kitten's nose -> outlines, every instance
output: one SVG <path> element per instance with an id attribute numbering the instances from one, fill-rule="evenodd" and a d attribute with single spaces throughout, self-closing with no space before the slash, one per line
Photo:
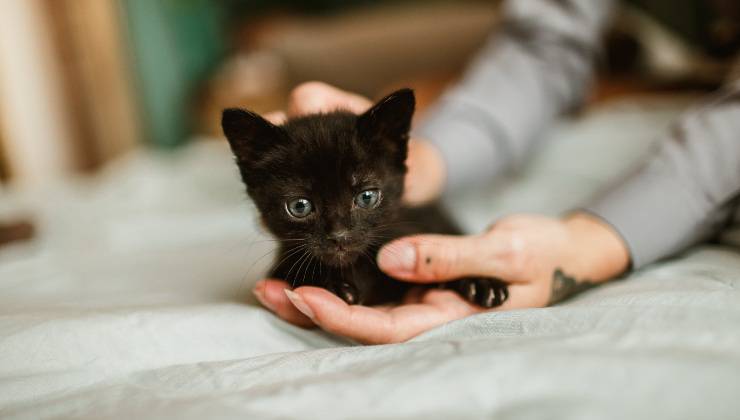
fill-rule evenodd
<path id="1" fill-rule="evenodd" d="M 328 235 L 328 240 L 335 245 L 341 247 L 347 245 L 350 241 L 350 236 L 348 230 L 340 230 L 332 232 Z"/>

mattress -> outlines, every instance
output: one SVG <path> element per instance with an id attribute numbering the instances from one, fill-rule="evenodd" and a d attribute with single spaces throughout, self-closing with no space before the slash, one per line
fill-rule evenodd
<path id="1" fill-rule="evenodd" d="M 127 419 L 385 418 L 610 419 L 733 419 L 740 414 L 740 253 L 729 245 L 700 246 L 552 307 L 480 314 L 439 327 L 400 345 L 362 346 L 316 330 L 304 330 L 287 324 L 256 304 L 249 289 L 270 264 L 275 244 L 259 227 L 224 142 L 202 141 L 170 154 L 141 150 L 120 160 L 92 179 L 62 180 L 56 185 L 28 191 L 4 191 L 0 197 L 0 215 L 32 213 L 39 233 L 34 241 L 0 249 L 0 418 L 19 419 L 62 418 Z M 517 172 L 483 190 L 459 192 L 445 201 L 468 231 L 479 230 L 501 215 L 523 211 L 555 215 L 578 206 L 650 152 L 661 132 L 685 105 L 686 101 L 645 99 L 611 103 L 557 124 L 543 137 L 540 151 Z"/>

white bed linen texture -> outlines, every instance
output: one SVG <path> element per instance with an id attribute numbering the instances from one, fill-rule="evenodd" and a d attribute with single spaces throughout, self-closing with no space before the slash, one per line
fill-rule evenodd
<path id="1" fill-rule="evenodd" d="M 0 418 L 173 419 L 381 418 L 612 419 L 738 419 L 740 411 L 740 252 L 726 245 L 703 245 L 671 260 L 657 264 L 553 307 L 482 314 L 444 325 L 401 345 L 362 346 L 316 331 L 292 327 L 256 304 L 249 288 L 269 267 L 274 242 L 258 230 L 257 216 L 247 200 L 224 142 L 206 141 L 171 154 L 139 152 L 117 162 L 94 179 L 80 179 L 29 192 L 5 192 L 0 195 L 0 215 L 32 213 L 40 233 L 33 242 L 0 249 Z M 649 150 L 656 136 L 685 105 L 685 100 L 650 100 L 614 102 L 557 125 L 542 150 L 522 171 L 487 190 L 462 193 L 446 201 L 467 230 L 480 230 L 496 217 L 519 210 L 555 215 L 574 207 L 615 178 Z"/>

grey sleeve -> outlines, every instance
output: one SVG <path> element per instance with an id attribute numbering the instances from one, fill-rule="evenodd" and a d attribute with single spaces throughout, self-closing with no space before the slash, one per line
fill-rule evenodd
<path id="1" fill-rule="evenodd" d="M 613 8 L 613 0 L 511 0 L 502 5 L 503 23 L 501 31 L 493 35 L 468 69 L 460 83 L 445 94 L 413 135 L 432 141 L 440 151 L 447 165 L 447 188 L 485 183 L 495 176 L 521 161 L 537 140 L 544 128 L 556 115 L 579 104 L 588 90 L 592 76 L 594 58 L 599 53 L 601 33 Z"/>
<path id="2" fill-rule="evenodd" d="M 732 209 L 740 198 L 740 80 L 716 94 L 710 101 L 687 113 L 666 133 L 657 150 L 635 171 L 585 209 L 612 225 L 629 247 L 633 269 L 637 268 L 716 235 L 730 220 Z"/>

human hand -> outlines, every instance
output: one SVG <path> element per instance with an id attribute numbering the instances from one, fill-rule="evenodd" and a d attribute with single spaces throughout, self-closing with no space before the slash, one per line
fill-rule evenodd
<path id="1" fill-rule="evenodd" d="M 495 310 L 540 307 L 555 303 L 589 287 L 617 276 L 628 268 L 629 254 L 621 238 L 605 223 L 586 214 L 576 214 L 566 219 L 556 219 L 539 216 L 513 216 L 500 220 L 483 234 L 466 236 L 421 235 L 403 238 L 388 244 L 379 252 L 378 261 L 380 268 L 393 277 L 419 283 L 433 283 L 468 276 L 496 277 L 509 283 L 509 299 Z M 301 287 L 289 292 L 286 282 L 265 279 L 255 288 L 255 294 L 263 304 L 285 320 L 301 326 L 317 325 L 330 332 L 366 343 L 384 343 L 404 341 L 439 325 L 485 310 L 473 305 L 452 291 L 440 289 L 414 289 L 399 306 L 370 307 L 347 304 L 326 290 L 314 287 Z"/>
<path id="2" fill-rule="evenodd" d="M 287 118 L 309 114 L 333 111 L 339 109 L 347 110 L 360 115 L 372 106 L 372 102 L 365 97 L 345 91 L 321 82 L 306 82 L 293 89 L 289 97 L 287 110 L 268 113 L 264 117 L 275 124 L 282 124 Z M 408 170 L 405 181 L 403 200 L 405 204 L 413 206 L 425 204 L 435 199 L 440 195 L 444 185 L 446 176 L 444 162 L 437 148 L 427 141 L 419 139 L 410 139 L 406 163 Z"/>

